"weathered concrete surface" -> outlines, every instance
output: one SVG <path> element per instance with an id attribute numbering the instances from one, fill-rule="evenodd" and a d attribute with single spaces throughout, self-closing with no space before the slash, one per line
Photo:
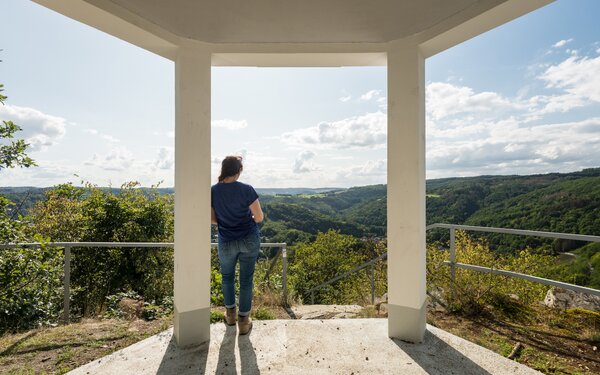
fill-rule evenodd
<path id="1" fill-rule="evenodd" d="M 387 319 L 338 319 L 334 320 L 291 320 L 255 321 L 253 331 L 247 336 L 237 336 L 235 327 L 226 327 L 223 323 L 211 325 L 211 343 L 181 350 L 175 346 L 171 329 L 74 370 L 70 374 L 266 374 L 438 374 L 476 375 L 493 374 L 536 374 L 540 373 L 496 354 L 479 346 L 431 326 L 427 326 L 424 344 L 415 345 L 388 338 Z"/>
<path id="2" fill-rule="evenodd" d="M 352 318 L 356 317 L 358 313 L 364 309 L 359 305 L 296 305 L 291 308 L 298 319 L 339 319 Z"/>

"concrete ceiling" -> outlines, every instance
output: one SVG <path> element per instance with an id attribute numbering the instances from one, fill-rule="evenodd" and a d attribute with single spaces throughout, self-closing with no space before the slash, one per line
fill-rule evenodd
<path id="1" fill-rule="evenodd" d="M 444 23 L 460 22 L 504 2 L 506 0 L 84 0 L 89 3 L 106 10 L 125 19 L 137 18 L 146 20 L 166 31 L 181 37 L 212 43 L 379 43 L 403 38 L 437 28 L 445 29 Z"/>

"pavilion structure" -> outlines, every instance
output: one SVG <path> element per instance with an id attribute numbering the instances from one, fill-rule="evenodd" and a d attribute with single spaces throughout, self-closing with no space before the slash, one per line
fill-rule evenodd
<path id="1" fill-rule="evenodd" d="M 549 0 L 185 0 L 32 0 L 48 8 L 175 62 L 175 278 L 174 293 L 175 303 L 174 332 L 178 345 L 185 346 L 210 340 L 210 251 L 211 119 L 211 66 L 307 67 L 368 66 L 387 66 L 387 151 L 388 301 L 389 305 L 388 336 L 414 342 L 422 342 L 425 330 L 426 273 L 425 264 L 425 59 L 462 42 L 548 4 Z"/>

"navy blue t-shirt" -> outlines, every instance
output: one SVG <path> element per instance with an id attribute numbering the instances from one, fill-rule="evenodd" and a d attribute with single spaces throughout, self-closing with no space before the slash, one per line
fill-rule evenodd
<path id="1" fill-rule="evenodd" d="M 230 183 L 217 183 L 211 187 L 211 205 L 215 212 L 217 217 L 219 238 L 219 242 L 227 242 L 243 238 L 253 233 L 258 233 L 258 226 L 252 217 L 249 207 L 258 197 L 258 195 L 252 186 L 237 181 Z"/>

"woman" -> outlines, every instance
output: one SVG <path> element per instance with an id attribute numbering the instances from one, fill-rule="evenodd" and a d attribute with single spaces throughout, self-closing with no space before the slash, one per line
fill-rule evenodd
<path id="1" fill-rule="evenodd" d="M 240 268 L 239 276 L 240 280 L 238 324 L 239 334 L 244 335 L 250 331 L 252 323 L 249 317 L 252 305 L 253 283 L 253 276 L 260 246 L 260 237 L 257 223 L 261 222 L 264 216 L 256 192 L 252 186 L 237 181 L 243 169 L 242 158 L 237 156 L 228 156 L 222 161 L 221 173 L 216 184 L 211 187 L 211 222 L 218 225 L 218 253 L 222 277 L 222 288 L 226 310 L 226 324 L 231 325 L 236 325 L 236 309 L 234 284 L 236 264 L 239 260 Z"/>

